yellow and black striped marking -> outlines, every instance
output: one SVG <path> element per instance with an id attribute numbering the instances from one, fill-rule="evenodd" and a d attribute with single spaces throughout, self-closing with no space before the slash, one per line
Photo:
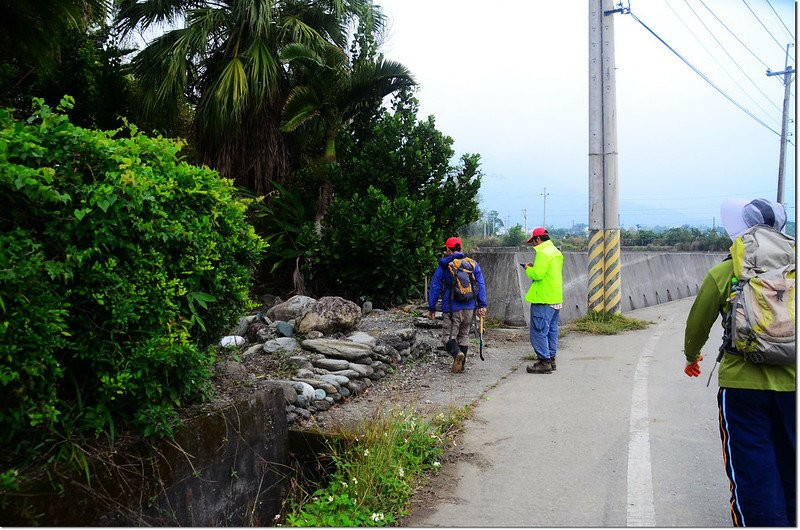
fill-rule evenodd
<path id="1" fill-rule="evenodd" d="M 620 237 L 619 230 L 606 230 L 605 234 L 604 253 L 605 257 L 604 262 L 604 310 L 608 313 L 621 313 L 621 282 L 620 271 L 621 267 L 620 260 Z"/>
<path id="2" fill-rule="evenodd" d="M 605 253 L 604 248 L 604 239 L 602 230 L 592 230 L 590 234 L 588 253 L 588 269 L 589 273 L 588 292 L 588 307 L 590 311 L 604 311 L 604 279 L 603 268 Z"/>

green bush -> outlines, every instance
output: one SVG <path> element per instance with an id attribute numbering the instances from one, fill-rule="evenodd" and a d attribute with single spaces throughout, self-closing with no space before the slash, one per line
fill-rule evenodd
<path id="1" fill-rule="evenodd" d="M 432 221 L 427 214 L 429 206 L 425 200 L 415 200 L 405 197 L 390 199 L 374 187 L 370 187 L 365 195 L 354 194 L 350 199 L 335 198 L 324 219 L 322 244 L 315 268 L 317 274 L 327 279 L 329 288 L 350 300 L 358 300 L 363 297 L 382 307 L 394 305 L 422 295 L 425 288 L 418 279 L 433 273 L 436 265 L 436 258 L 428 243 L 432 238 Z"/>
<path id="2" fill-rule="evenodd" d="M 170 434 L 177 406 L 207 394 L 214 357 L 211 345 L 230 326 L 249 300 L 250 265 L 258 259 L 263 245 L 245 220 L 246 202 L 235 198 L 233 185 L 210 169 L 190 166 L 178 158 L 181 143 L 139 134 L 134 125 L 118 131 L 87 130 L 72 125 L 66 116 L 35 100 L 33 116 L 24 122 L 15 120 L 8 111 L 0 111 L 0 439 L 4 446 L 36 432 L 112 432 L 119 424 L 138 427 L 146 434 Z M 61 104 L 70 107 L 70 97 Z"/>

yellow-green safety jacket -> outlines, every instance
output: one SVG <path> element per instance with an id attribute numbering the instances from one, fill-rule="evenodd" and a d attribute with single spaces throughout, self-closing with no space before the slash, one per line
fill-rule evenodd
<path id="1" fill-rule="evenodd" d="M 547 240 L 535 247 L 535 258 L 532 266 L 525 269 L 526 274 L 533 282 L 524 297 L 527 302 L 539 304 L 561 304 L 563 300 L 562 280 L 563 255 L 555 246 L 551 240 Z"/>

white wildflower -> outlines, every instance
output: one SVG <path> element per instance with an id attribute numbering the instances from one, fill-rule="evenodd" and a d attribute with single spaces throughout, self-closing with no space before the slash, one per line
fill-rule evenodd
<path id="1" fill-rule="evenodd" d="M 405 473 L 403 468 L 401 466 L 398 471 L 399 477 L 404 477 Z"/>
<path id="2" fill-rule="evenodd" d="M 373 512 L 371 516 L 371 520 L 375 522 L 384 520 L 385 516 L 382 512 L 378 513 Z"/>
<path id="3" fill-rule="evenodd" d="M 365 449 L 364 454 L 365 458 L 367 456 L 369 456 L 369 449 Z"/>
<path id="4" fill-rule="evenodd" d="M 329 496 L 328 499 L 329 502 L 333 502 L 334 498 L 333 496 Z"/>
<path id="5" fill-rule="evenodd" d="M 341 482 L 341 485 L 345 488 L 349 487 L 347 486 L 349 485 L 345 482 Z"/>
<path id="6" fill-rule="evenodd" d="M 433 466 L 438 468 L 439 467 L 441 466 L 440 462 L 436 461 L 433 464 Z"/>

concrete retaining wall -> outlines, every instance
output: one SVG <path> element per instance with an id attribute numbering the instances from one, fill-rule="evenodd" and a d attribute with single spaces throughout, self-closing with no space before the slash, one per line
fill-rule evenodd
<path id="1" fill-rule="evenodd" d="M 59 486 L 56 490 L 46 477 L 25 482 L 17 494 L 9 494 L 0 505 L 0 524 L 11 526 L 116 526 L 186 526 L 197 527 L 220 526 L 271 526 L 275 515 L 279 513 L 283 496 L 288 486 L 289 468 L 285 403 L 282 389 L 275 387 L 221 410 L 200 415 L 186 422 L 177 432 L 174 440 L 153 444 L 140 443 L 89 461 L 89 483 L 84 474 L 63 469 L 63 475 L 53 477 Z"/>
<path id="2" fill-rule="evenodd" d="M 722 260 L 727 254 L 723 253 L 659 252 L 627 252 L 623 249 L 621 257 L 622 303 L 623 312 L 695 295 L 707 271 Z M 512 326 L 528 326 L 530 305 L 524 301 L 524 296 L 531 284 L 519 263 L 534 261 L 535 255 L 532 248 L 484 248 L 470 253 L 479 263 L 483 272 L 487 289 L 488 316 Z M 569 322 L 586 314 L 588 293 L 588 258 L 586 252 L 564 252 L 564 305 L 561 315 L 562 322 Z"/>

